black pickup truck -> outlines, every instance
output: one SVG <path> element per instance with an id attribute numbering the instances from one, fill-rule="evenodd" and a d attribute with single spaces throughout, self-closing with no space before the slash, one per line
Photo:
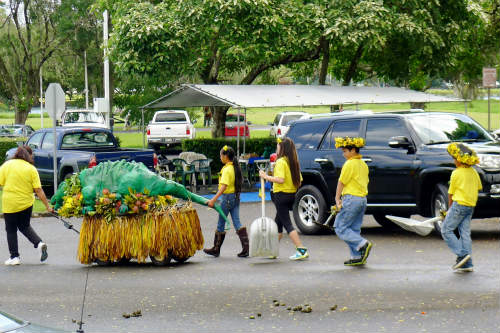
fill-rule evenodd
<path id="1" fill-rule="evenodd" d="M 395 215 L 408 217 L 412 214 L 419 214 L 426 217 L 437 216 L 441 209 L 447 209 L 448 199 L 447 189 L 451 173 L 455 167 L 452 159 L 447 152 L 447 145 L 453 141 L 464 142 L 477 152 L 481 162 L 475 167 L 481 178 L 483 189 L 480 193 L 474 217 L 500 217 L 500 143 L 475 121 L 465 115 L 450 113 L 404 111 L 388 113 L 354 112 L 339 112 L 327 117 L 295 121 L 286 136 L 295 141 L 304 180 L 297 194 L 293 211 L 296 225 L 303 233 L 310 234 L 317 233 L 321 227 L 316 222 L 322 223 L 328 217 L 329 207 L 333 204 L 337 181 L 345 160 L 340 149 L 335 149 L 335 137 L 362 137 L 366 139 L 366 145 L 360 152 L 369 167 L 370 175 L 367 214 L 372 214 L 380 225 L 390 227 L 394 226 L 384 215 Z"/>

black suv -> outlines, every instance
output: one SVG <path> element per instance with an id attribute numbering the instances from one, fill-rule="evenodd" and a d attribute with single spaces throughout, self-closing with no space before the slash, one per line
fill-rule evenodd
<path id="1" fill-rule="evenodd" d="M 384 215 L 394 215 L 408 217 L 412 214 L 419 214 L 426 217 L 437 216 L 441 209 L 447 209 L 448 203 L 447 189 L 451 173 L 455 167 L 452 159 L 447 152 L 447 145 L 452 141 L 464 142 L 476 151 L 481 162 L 475 167 L 481 177 L 483 189 L 480 193 L 474 217 L 500 217 L 500 142 L 496 141 L 488 132 L 472 119 L 464 115 L 451 113 L 421 112 L 406 111 L 389 113 L 349 112 L 334 113 L 327 117 L 295 121 L 286 135 L 295 142 L 304 179 L 301 187 L 297 193 L 293 211 L 296 225 L 303 233 L 310 234 L 317 233 L 322 227 L 316 223 L 323 223 L 329 214 L 329 208 L 333 204 L 337 181 L 342 167 L 345 161 L 341 149 L 335 149 L 335 137 L 362 137 L 366 139 L 366 145 L 360 152 L 369 167 L 370 175 L 367 214 L 372 214 L 378 223 L 386 227 L 394 226 Z"/>

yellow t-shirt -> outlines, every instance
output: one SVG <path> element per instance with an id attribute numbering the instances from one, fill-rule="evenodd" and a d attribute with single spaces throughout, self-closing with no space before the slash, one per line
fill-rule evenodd
<path id="1" fill-rule="evenodd" d="M 34 204 L 34 188 L 41 188 L 41 185 L 39 175 L 35 167 L 31 164 L 21 159 L 12 159 L 5 162 L 0 168 L 0 186 L 3 186 L 2 205 L 2 209 L 4 213 L 16 213 L 28 208 Z"/>
<path id="2" fill-rule="evenodd" d="M 482 189 L 482 186 L 480 178 L 476 170 L 472 167 L 457 167 L 452 173 L 448 193 L 452 195 L 452 200 L 455 201 L 461 205 L 472 207 L 475 207 L 478 197 L 478 191 Z"/>
<path id="3" fill-rule="evenodd" d="M 227 162 L 221 170 L 219 178 L 219 183 L 218 188 L 220 189 L 221 185 L 224 184 L 227 186 L 225 191 L 222 193 L 226 194 L 235 193 L 235 175 L 234 166 L 232 162 Z"/>
<path id="4" fill-rule="evenodd" d="M 348 194 L 361 197 L 365 197 L 368 193 L 368 189 L 369 177 L 368 178 L 369 171 L 368 167 L 365 162 L 361 159 L 362 157 L 360 154 L 347 160 L 344 164 L 342 168 L 339 180 L 344 186 L 342 193 L 342 195 Z"/>
<path id="5" fill-rule="evenodd" d="M 293 193 L 297 192 L 297 189 L 293 183 L 291 172 L 288 160 L 286 157 L 280 157 L 276 162 L 274 167 L 273 174 L 274 177 L 284 178 L 284 183 L 282 184 L 277 183 L 273 183 L 273 193 L 281 192 L 288 193 Z M 302 175 L 300 175 L 300 181 L 303 181 Z"/>

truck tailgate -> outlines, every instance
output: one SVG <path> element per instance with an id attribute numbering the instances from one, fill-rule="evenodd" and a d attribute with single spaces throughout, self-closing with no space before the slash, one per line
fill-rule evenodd
<path id="1" fill-rule="evenodd" d="M 150 136 L 155 137 L 185 137 L 186 133 L 187 123 L 170 123 L 168 124 L 152 124 L 149 126 L 150 132 Z"/>

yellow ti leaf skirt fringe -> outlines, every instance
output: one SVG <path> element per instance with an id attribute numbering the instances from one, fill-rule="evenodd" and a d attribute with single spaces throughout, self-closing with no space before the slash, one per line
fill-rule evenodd
<path id="1" fill-rule="evenodd" d="M 142 214 L 118 216 L 110 222 L 99 216 L 85 216 L 82 224 L 78 249 L 78 259 L 83 264 L 89 264 L 97 260 L 104 261 L 118 261 L 124 258 L 131 259 L 136 259 L 140 262 L 144 262 L 149 255 L 162 258 L 169 256 L 175 258 L 186 259 L 194 255 L 196 251 L 203 248 L 204 241 L 197 212 L 190 204 L 183 207 L 174 206 L 162 211 L 152 211 Z"/>

